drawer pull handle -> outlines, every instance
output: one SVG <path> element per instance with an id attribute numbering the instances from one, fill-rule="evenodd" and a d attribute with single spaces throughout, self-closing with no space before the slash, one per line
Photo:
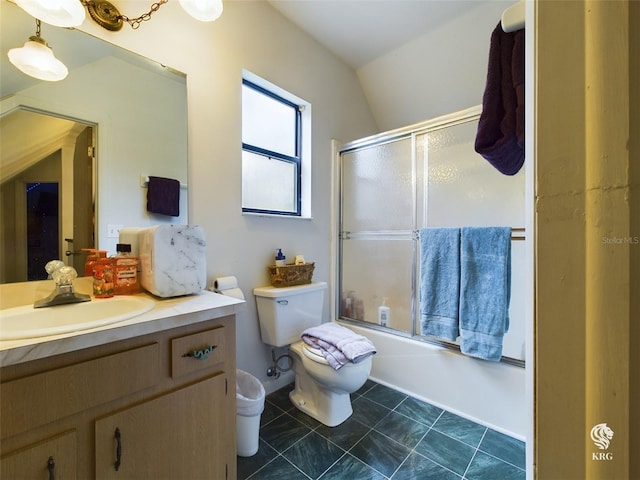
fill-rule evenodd
<path id="1" fill-rule="evenodd" d="M 193 357 L 199 360 L 204 360 L 208 358 L 209 354 L 213 352 L 217 347 L 218 346 L 213 345 L 209 345 L 209 346 L 203 349 L 199 350 L 194 350 L 183 355 L 183 357 Z"/>
<path id="2" fill-rule="evenodd" d="M 114 464 L 115 470 L 118 471 L 120 467 L 121 463 L 122 449 L 121 438 L 121 434 L 119 428 L 116 428 L 115 432 L 116 448 L 116 460 Z"/>
<path id="3" fill-rule="evenodd" d="M 47 468 L 49 475 L 49 480 L 55 480 L 55 464 L 54 460 L 52 456 L 48 457 Z"/>

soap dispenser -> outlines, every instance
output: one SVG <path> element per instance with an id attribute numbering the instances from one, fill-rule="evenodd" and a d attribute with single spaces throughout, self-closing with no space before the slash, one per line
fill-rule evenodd
<path id="1" fill-rule="evenodd" d="M 275 265 L 278 267 L 284 267 L 285 265 L 285 260 L 286 258 L 281 249 L 278 249 L 275 258 Z"/>
<path id="2" fill-rule="evenodd" d="M 390 322 L 390 307 L 386 305 L 387 297 L 383 297 L 382 305 L 379 306 L 378 311 L 378 321 L 379 325 L 387 327 Z"/>

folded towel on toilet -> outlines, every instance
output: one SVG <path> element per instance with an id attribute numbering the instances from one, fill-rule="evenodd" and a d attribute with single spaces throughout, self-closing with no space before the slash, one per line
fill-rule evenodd
<path id="1" fill-rule="evenodd" d="M 361 362 L 370 356 L 376 353 L 375 347 L 370 340 L 334 322 L 329 322 L 317 326 L 308 328 L 302 332 L 301 337 L 304 342 L 312 347 L 319 349 L 327 361 L 335 370 L 339 370 L 341 367 L 350 362 L 357 363 Z"/>

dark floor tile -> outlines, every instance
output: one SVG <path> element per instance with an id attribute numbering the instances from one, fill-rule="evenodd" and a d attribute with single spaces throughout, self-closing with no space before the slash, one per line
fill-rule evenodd
<path id="1" fill-rule="evenodd" d="M 289 463 L 283 456 L 278 456 L 275 460 L 268 464 L 249 478 L 252 480 L 282 480 L 283 478 L 289 480 L 308 480 L 308 477 L 290 463 Z"/>
<path id="2" fill-rule="evenodd" d="M 445 411 L 438 419 L 432 427 L 438 431 L 474 447 L 478 446 L 487 428 L 474 422 L 449 412 Z"/>
<path id="3" fill-rule="evenodd" d="M 293 384 L 290 384 L 266 396 L 266 400 L 284 411 L 289 411 L 294 407 L 289 397 L 289 393 L 293 390 Z"/>
<path id="4" fill-rule="evenodd" d="M 369 400 L 363 396 L 362 396 L 352 401 L 353 414 L 352 418 L 368 426 L 373 427 L 383 418 L 390 413 L 389 409 L 383 406 Z"/>
<path id="5" fill-rule="evenodd" d="M 410 453 L 410 449 L 402 445 L 375 431 L 372 431 L 350 450 L 350 453 L 365 463 L 388 477 L 390 477 Z"/>
<path id="6" fill-rule="evenodd" d="M 282 452 L 301 439 L 311 431 L 308 427 L 302 424 L 291 416 L 285 413 L 261 429 L 260 433 L 260 437 L 278 452 Z"/>
<path id="7" fill-rule="evenodd" d="M 405 399 L 407 395 L 380 384 L 377 384 L 365 393 L 364 392 L 364 397 L 388 408 L 393 409 Z"/>
<path id="8" fill-rule="evenodd" d="M 303 424 L 307 426 L 312 429 L 314 429 L 323 424 L 319 421 L 308 415 L 295 407 L 287 413 Z"/>
<path id="9" fill-rule="evenodd" d="M 504 480 L 525 480 L 526 476 L 525 470 L 516 467 L 503 461 L 479 451 L 478 450 L 464 477 L 469 480 L 493 480 L 497 479 Z"/>
<path id="10" fill-rule="evenodd" d="M 282 454 L 283 456 L 296 466 L 312 479 L 316 479 L 337 461 L 345 452 L 345 451 L 315 432 L 310 433 Z"/>
<path id="11" fill-rule="evenodd" d="M 443 410 L 430 404 L 408 396 L 400 405 L 396 407 L 395 411 L 404 415 L 414 420 L 422 423 L 426 425 L 432 425 L 443 412 Z"/>
<path id="12" fill-rule="evenodd" d="M 347 479 L 352 480 L 384 480 L 387 478 L 358 459 L 349 454 L 346 454 L 323 475 L 319 480 L 343 480 Z"/>
<path id="13" fill-rule="evenodd" d="M 323 425 L 319 426 L 315 431 L 319 434 L 346 450 L 348 450 L 365 436 L 371 429 L 371 428 L 359 422 L 352 417 L 350 417 L 343 423 L 335 427 L 330 427 Z"/>
<path id="14" fill-rule="evenodd" d="M 364 385 L 359 389 L 352 395 L 352 399 L 356 396 L 362 395 L 366 393 L 369 390 L 379 384 L 369 379 L 367 379 Z"/>
<path id="15" fill-rule="evenodd" d="M 261 415 L 260 422 L 261 427 L 267 424 L 276 418 L 284 414 L 284 411 L 272 403 L 265 401 L 264 409 Z"/>
<path id="16" fill-rule="evenodd" d="M 394 480 L 462 480 L 462 477 L 427 459 L 413 452 L 412 452 L 395 474 L 391 478 Z"/>
<path id="17" fill-rule="evenodd" d="M 244 480 L 271 461 L 279 454 L 276 451 L 263 441 L 260 439 L 258 452 L 254 455 L 250 457 L 237 457 L 237 474 L 238 480 Z"/>
<path id="18" fill-rule="evenodd" d="M 426 425 L 416 422 L 407 417 L 395 412 L 392 412 L 376 425 L 375 430 L 406 446 L 411 449 L 422 439 L 430 427 Z"/>
<path id="19" fill-rule="evenodd" d="M 497 457 L 524 470 L 526 463 L 526 450 L 525 443 L 519 440 L 496 431 L 488 429 L 479 447 L 479 449 L 495 457 Z"/>
<path id="20" fill-rule="evenodd" d="M 431 429 L 420 443 L 416 446 L 415 451 L 442 466 L 444 466 L 462 476 L 474 455 L 475 449 L 468 445 L 432 429 Z"/>

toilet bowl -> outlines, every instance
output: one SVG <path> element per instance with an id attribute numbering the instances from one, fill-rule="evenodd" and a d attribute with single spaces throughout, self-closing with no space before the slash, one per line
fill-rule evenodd
<path id="1" fill-rule="evenodd" d="M 333 369 L 325 359 L 320 351 L 311 347 L 302 341 L 291 344 L 290 351 L 294 361 L 295 387 L 289 396 L 292 402 L 297 408 L 324 424 L 330 427 L 336 426 L 344 422 L 353 412 L 350 395 L 359 389 L 367 380 L 371 370 L 371 356 L 358 363 L 349 363 L 337 370 Z"/>

